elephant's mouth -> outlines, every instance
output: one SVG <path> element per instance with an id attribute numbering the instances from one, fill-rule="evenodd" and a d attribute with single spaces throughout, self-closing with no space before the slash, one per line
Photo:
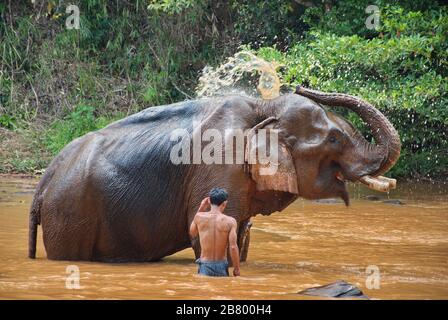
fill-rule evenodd
<path id="1" fill-rule="evenodd" d="M 350 205 L 349 204 L 349 196 L 345 183 L 347 180 L 341 170 L 337 170 L 334 175 L 335 179 L 335 183 L 337 186 L 338 193 L 339 197 L 343 200 L 346 206 Z"/>

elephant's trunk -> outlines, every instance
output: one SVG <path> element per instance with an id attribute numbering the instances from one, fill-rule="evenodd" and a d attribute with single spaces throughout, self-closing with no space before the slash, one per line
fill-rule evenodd
<path id="1" fill-rule="evenodd" d="M 375 146 L 368 146 L 368 149 L 372 149 L 374 155 L 383 160 L 380 166 L 376 171 L 371 173 L 371 176 L 376 177 L 388 171 L 395 164 L 399 157 L 401 148 L 400 138 L 396 130 L 386 117 L 376 108 L 367 102 L 359 98 L 345 94 L 335 93 L 325 93 L 298 86 L 296 89 L 296 93 L 309 98 L 319 103 L 330 106 L 340 106 L 348 108 L 358 114 L 369 126 L 377 145 Z M 377 181 L 373 183 L 376 179 L 371 177 L 360 179 L 360 181 L 367 184 L 366 181 L 370 181 L 370 184 L 374 189 L 377 184 L 379 189 L 383 189 L 380 185 L 388 180 Z M 395 182 L 390 182 L 391 188 Z"/>

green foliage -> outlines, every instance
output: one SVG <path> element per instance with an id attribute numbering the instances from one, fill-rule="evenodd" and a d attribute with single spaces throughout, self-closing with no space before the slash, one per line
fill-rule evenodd
<path id="1" fill-rule="evenodd" d="M 402 16 L 406 12 L 412 12 L 414 13 L 437 8 L 438 4 L 436 0 L 419 1 L 411 0 L 345 0 L 343 1 L 334 1 L 330 10 L 324 5 L 318 5 L 307 9 L 305 13 L 301 18 L 312 30 L 322 33 L 331 33 L 340 36 L 358 35 L 364 37 L 370 38 L 378 35 L 379 30 L 371 30 L 366 27 L 366 18 L 373 12 L 366 12 L 366 8 L 371 5 L 377 6 L 380 11 L 380 27 L 384 24 L 390 23 L 390 20 L 386 21 L 384 16 L 391 14 L 396 17 L 395 23 L 406 24 L 406 18 Z M 390 11 L 390 7 L 396 8 Z"/>
<path id="2" fill-rule="evenodd" d="M 0 173 L 8 173 L 12 171 L 15 173 L 28 173 L 33 172 L 36 170 L 40 170 L 46 167 L 46 162 L 44 161 L 37 154 L 33 157 L 23 157 L 20 153 L 15 153 L 14 156 L 4 160 L 6 161 L 8 166 L 0 166 Z M 0 158 L 1 162 L 3 162 L 3 159 Z M 8 168 L 12 168 L 11 170 Z"/>
<path id="3" fill-rule="evenodd" d="M 240 39 L 245 43 L 249 43 L 255 48 L 264 45 L 271 45 L 275 44 L 281 47 L 286 47 L 298 39 L 305 26 L 299 17 L 305 11 L 295 1 L 275 0 L 261 1 L 242 0 L 230 2 L 234 12 L 234 27 Z"/>
<path id="4" fill-rule="evenodd" d="M 149 3 L 148 8 L 157 12 L 162 12 L 170 14 L 178 14 L 185 10 L 186 9 L 194 7 L 195 5 L 202 4 L 200 3 L 204 1 L 198 0 L 150 0 L 150 5 Z"/>
<path id="5" fill-rule="evenodd" d="M 94 114 L 94 108 L 86 105 L 79 105 L 76 109 L 62 120 L 56 120 L 45 134 L 44 144 L 52 154 L 56 154 L 67 144 L 73 140 L 89 132 L 97 130 L 102 128 L 114 120 L 114 119 L 103 117 L 96 117 Z"/>
<path id="6" fill-rule="evenodd" d="M 16 122 L 14 117 L 7 114 L 1 114 L 0 117 L 0 127 L 3 127 L 7 129 L 14 129 L 17 127 Z"/>
<path id="7" fill-rule="evenodd" d="M 380 35 L 370 38 L 359 35 L 336 35 L 352 32 L 357 29 L 346 30 L 342 21 L 332 33 L 320 24 L 312 27 L 306 40 L 295 45 L 287 53 L 282 53 L 274 48 L 263 48 L 258 51 L 260 55 L 268 59 L 274 59 L 286 65 L 283 76 L 284 81 L 292 87 L 302 84 L 327 92 L 342 92 L 362 97 L 374 104 L 388 117 L 398 130 L 402 139 L 403 151 L 398 163 L 391 172 L 397 176 L 431 176 L 446 175 L 448 171 L 448 49 L 448 11 L 446 7 L 421 11 L 406 11 L 398 6 L 386 6 L 382 9 Z M 369 140 L 371 136 L 358 117 L 343 111 L 350 120 L 363 129 L 365 135 Z M 335 9 L 340 14 L 341 5 Z M 321 26 L 325 31 L 318 31 Z M 348 13 L 353 12 L 347 8 Z"/>

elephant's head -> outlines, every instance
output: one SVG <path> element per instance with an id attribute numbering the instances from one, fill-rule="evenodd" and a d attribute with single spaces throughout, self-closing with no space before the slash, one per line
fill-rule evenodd
<path id="1" fill-rule="evenodd" d="M 270 130 L 278 129 L 279 155 L 277 171 L 272 175 L 259 174 L 263 166 L 259 164 L 252 164 L 249 169 L 254 185 L 252 210 L 267 214 L 282 209 L 299 196 L 310 199 L 341 197 L 348 206 L 349 200 L 344 181 L 362 182 L 377 190 L 386 191 L 394 186 L 393 180 L 379 176 L 391 168 L 399 158 L 401 145 L 399 135 L 385 116 L 370 104 L 358 98 L 343 94 L 323 93 L 298 86 L 295 94 L 284 95 L 275 99 L 260 103 L 257 110 L 261 120 L 253 131 L 263 128 Z M 357 113 L 370 128 L 376 144 L 371 144 L 345 119 L 322 108 L 319 103 L 329 106 L 339 106 L 348 108 Z M 247 150 L 265 148 L 257 140 L 249 139 Z"/>

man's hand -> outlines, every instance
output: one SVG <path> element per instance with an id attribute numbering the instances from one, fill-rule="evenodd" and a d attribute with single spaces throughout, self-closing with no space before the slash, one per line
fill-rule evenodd
<path id="1" fill-rule="evenodd" d="M 233 274 L 235 277 L 240 276 L 240 271 L 239 267 L 235 267 L 233 270 Z"/>
<path id="2" fill-rule="evenodd" d="M 200 206 L 198 210 L 198 212 L 204 212 L 209 210 L 210 208 L 210 201 L 209 197 L 205 197 L 207 198 L 204 198 L 201 202 Z"/>

